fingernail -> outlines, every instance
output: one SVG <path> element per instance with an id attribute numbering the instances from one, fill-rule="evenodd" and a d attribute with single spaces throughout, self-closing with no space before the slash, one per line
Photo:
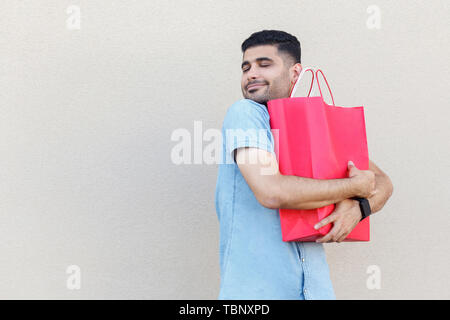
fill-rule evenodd
<path id="1" fill-rule="evenodd" d="M 354 165 L 353 161 L 351 161 L 347 162 L 351 165 Z"/>
<path id="2" fill-rule="evenodd" d="M 319 225 L 317 223 L 314 227 L 315 230 L 316 228 L 316 231 L 319 227 Z"/>

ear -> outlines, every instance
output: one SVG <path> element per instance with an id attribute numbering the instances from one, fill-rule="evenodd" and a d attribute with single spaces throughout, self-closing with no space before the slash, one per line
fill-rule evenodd
<path id="1" fill-rule="evenodd" d="M 290 79 L 291 85 L 294 85 L 298 78 L 300 74 L 302 69 L 302 65 L 299 63 L 297 63 L 292 66 L 291 67 L 289 71 L 290 75 Z"/>

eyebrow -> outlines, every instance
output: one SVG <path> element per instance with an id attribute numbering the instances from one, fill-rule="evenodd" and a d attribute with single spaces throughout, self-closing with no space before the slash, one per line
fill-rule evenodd
<path id="1" fill-rule="evenodd" d="M 262 61 L 267 61 L 274 62 L 274 60 L 270 58 L 266 57 L 258 57 L 260 58 L 256 58 L 255 61 L 261 62 Z M 244 61 L 241 65 L 241 69 L 246 65 L 250 64 L 250 62 L 248 61 Z"/>

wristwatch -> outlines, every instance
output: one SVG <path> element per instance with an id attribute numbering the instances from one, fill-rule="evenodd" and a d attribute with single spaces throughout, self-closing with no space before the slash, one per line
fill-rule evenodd
<path id="1" fill-rule="evenodd" d="M 356 200 L 358 200 L 362 216 L 361 221 L 367 217 L 371 214 L 371 210 L 369 202 L 366 198 L 356 197 L 350 198 Z"/>

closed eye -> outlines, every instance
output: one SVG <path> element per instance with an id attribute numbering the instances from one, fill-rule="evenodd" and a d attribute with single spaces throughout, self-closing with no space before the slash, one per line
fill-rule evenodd
<path id="1" fill-rule="evenodd" d="M 263 64 L 265 65 L 260 65 L 260 67 L 268 67 L 272 65 L 270 64 Z M 248 69 L 244 69 L 241 71 L 245 72 L 249 70 L 249 68 Z"/>

